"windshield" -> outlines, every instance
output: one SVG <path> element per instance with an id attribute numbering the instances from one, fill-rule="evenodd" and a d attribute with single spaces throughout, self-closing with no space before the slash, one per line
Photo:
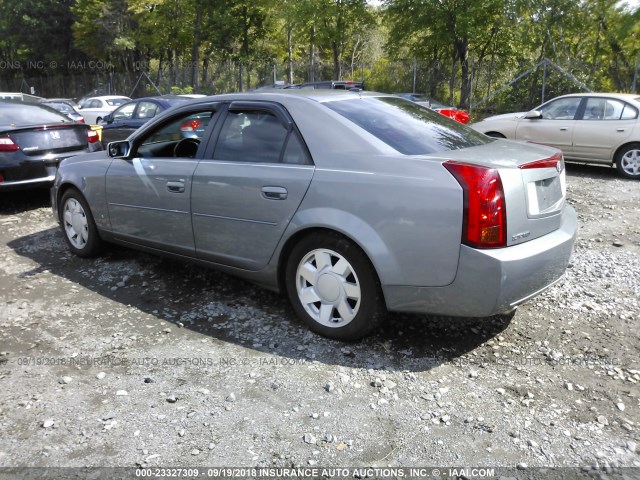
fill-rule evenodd
<path id="1" fill-rule="evenodd" d="M 364 98 L 324 102 L 327 107 L 347 118 L 401 153 L 408 155 L 428 154 L 477 146 L 493 141 L 482 134 L 429 109 L 399 97 L 362 97 Z"/>

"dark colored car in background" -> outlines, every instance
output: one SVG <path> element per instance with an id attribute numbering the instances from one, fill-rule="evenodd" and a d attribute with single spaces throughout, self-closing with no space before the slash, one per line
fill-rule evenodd
<path id="1" fill-rule="evenodd" d="M 100 124 L 103 127 L 102 132 L 102 142 L 105 147 L 110 142 L 124 140 L 132 133 L 151 119 L 171 107 L 190 100 L 189 97 L 170 95 L 165 96 L 147 97 L 130 101 L 119 107 L 111 113 L 105 116 L 103 120 Z"/>
<path id="2" fill-rule="evenodd" d="M 0 190 L 19 189 L 49 185 L 53 183 L 58 165 L 63 159 L 81 153 L 93 152 L 102 149 L 97 132 L 91 130 L 88 125 L 71 121 L 68 117 L 45 105 L 28 103 L 0 101 Z"/>
<path id="3" fill-rule="evenodd" d="M 46 99 L 41 102 L 42 104 L 54 109 L 70 118 L 72 120 L 81 123 L 85 123 L 84 117 L 76 111 L 73 105 L 69 100 L 65 99 Z"/>
<path id="4" fill-rule="evenodd" d="M 428 97 L 426 95 L 413 93 L 395 93 L 394 95 L 407 99 L 429 108 L 460 123 L 465 124 L 469 122 L 470 118 L 469 114 L 465 111 L 452 106 L 448 106 L 438 101 Z"/>
<path id="5" fill-rule="evenodd" d="M 332 80 L 328 81 L 309 82 L 300 84 L 295 84 L 284 87 L 286 89 L 324 89 L 347 90 L 365 90 L 364 82 L 358 81 Z"/>

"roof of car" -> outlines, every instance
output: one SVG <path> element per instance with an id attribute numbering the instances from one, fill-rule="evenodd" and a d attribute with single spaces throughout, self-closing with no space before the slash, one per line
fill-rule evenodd
<path id="1" fill-rule="evenodd" d="M 130 98 L 123 95 L 111 95 L 109 96 L 96 96 L 88 97 L 86 100 L 98 99 L 103 100 L 118 99 L 122 99 L 122 98 L 126 99 L 130 99 Z"/>
<path id="2" fill-rule="evenodd" d="M 274 100 L 293 97 L 301 97 L 310 99 L 319 102 L 355 99 L 365 97 L 390 97 L 399 98 L 387 93 L 383 93 L 367 91 L 357 91 L 326 89 L 276 89 L 272 90 L 264 90 L 240 93 L 235 93 L 221 94 L 193 100 L 189 103 L 200 103 L 213 100 L 213 101 L 228 100 L 267 99 Z"/>
<path id="3" fill-rule="evenodd" d="M 562 97 L 583 97 L 587 96 L 594 97 L 603 97 L 618 98 L 626 100 L 640 101 L 640 95 L 636 94 L 624 93 L 617 93 L 595 92 L 580 92 L 582 93 L 577 93 L 562 95 Z"/>

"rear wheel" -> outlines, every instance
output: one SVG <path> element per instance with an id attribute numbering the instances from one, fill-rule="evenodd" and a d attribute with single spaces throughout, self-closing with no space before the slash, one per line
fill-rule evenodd
<path id="1" fill-rule="evenodd" d="M 621 175 L 627 178 L 636 179 L 640 179 L 640 143 L 634 143 L 623 147 L 617 154 L 616 159 L 616 168 Z"/>
<path id="2" fill-rule="evenodd" d="M 65 239 L 71 251 L 75 254 L 82 257 L 89 257 L 97 254 L 101 246 L 101 241 L 93 217 L 86 201 L 80 192 L 75 189 L 69 189 L 62 196 L 61 203 L 60 218 Z"/>
<path id="3" fill-rule="evenodd" d="M 338 234 L 328 232 L 306 237 L 295 246 L 290 255 L 286 269 L 286 285 L 289 298 L 296 313 L 313 331 L 327 337 L 345 341 L 352 341 L 364 337 L 378 327 L 384 318 L 386 310 L 377 275 L 369 260 L 359 247 L 344 237 Z"/>

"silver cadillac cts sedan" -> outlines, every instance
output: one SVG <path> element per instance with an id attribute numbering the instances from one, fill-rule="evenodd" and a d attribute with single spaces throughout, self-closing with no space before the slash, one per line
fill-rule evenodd
<path id="1" fill-rule="evenodd" d="M 277 93 L 228 94 L 197 99 L 168 110 L 138 130 L 128 140 L 110 143 L 106 151 L 65 159 L 59 167 L 52 192 L 53 208 L 71 252 L 83 257 L 94 255 L 110 242 L 200 263 L 249 280 L 287 294 L 296 313 L 315 332 L 335 339 L 356 340 L 378 327 L 387 310 L 456 316 L 484 317 L 511 311 L 558 281 L 567 267 L 576 233 L 576 212 L 565 201 L 566 183 L 563 157 L 557 149 L 489 137 L 405 99 L 380 93 L 291 90 Z"/>

